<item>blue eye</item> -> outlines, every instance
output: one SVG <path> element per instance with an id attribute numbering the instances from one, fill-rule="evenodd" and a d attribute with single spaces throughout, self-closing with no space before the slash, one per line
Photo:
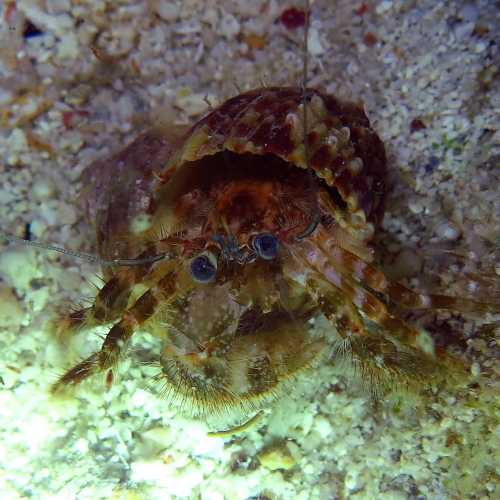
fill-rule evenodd
<path id="1" fill-rule="evenodd" d="M 272 260 L 277 256 L 278 252 L 278 242 L 277 238 L 273 235 L 269 233 L 263 233 L 256 236 L 253 241 L 253 245 L 254 249 L 260 257 L 266 260 Z"/>
<path id="2" fill-rule="evenodd" d="M 214 279 L 217 271 L 217 261 L 216 257 L 212 254 L 207 252 L 207 253 L 198 256 L 191 261 L 190 269 L 193 278 L 196 282 L 203 283 L 208 283 Z"/>

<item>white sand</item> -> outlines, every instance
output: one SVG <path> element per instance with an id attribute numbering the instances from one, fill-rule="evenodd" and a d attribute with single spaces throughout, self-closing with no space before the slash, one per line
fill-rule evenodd
<path id="1" fill-rule="evenodd" d="M 254 429 L 231 439 L 205 436 L 213 427 L 181 415 L 147 390 L 148 370 L 138 362 L 144 349 L 158 347 L 146 334 L 136 337 L 133 351 L 109 393 L 99 383 L 84 386 L 74 398 L 63 401 L 49 397 L 48 388 L 58 373 L 99 344 L 97 334 L 81 335 L 67 352 L 58 346 L 43 326 L 55 306 L 93 294 L 88 282 L 99 271 L 90 265 L 25 248 L 4 246 L 0 251 L 0 498 L 98 499 L 102 498 L 285 499 L 413 499 L 498 498 L 498 369 L 495 365 L 495 341 L 473 336 L 478 324 L 444 313 L 435 320 L 437 335 L 446 336 L 449 328 L 462 333 L 472 365 L 471 386 L 455 391 L 427 395 L 426 399 L 390 398 L 376 406 L 356 384 L 324 363 L 298 382 L 291 394 L 270 407 Z M 289 31 L 275 19 L 290 2 L 234 0 L 135 1 L 18 0 L 16 12 L 7 0 L 0 5 L 0 218 L 3 230 L 22 236 L 28 223 L 33 237 L 78 250 L 93 251 L 94 236 L 76 199 L 82 191 L 79 175 L 93 159 L 104 157 L 126 143 L 158 116 L 186 124 L 205 110 L 205 96 L 214 103 L 259 84 L 298 84 L 302 72 L 301 30 Z M 319 0 L 314 3 L 310 39 L 310 84 L 344 97 L 363 100 L 373 124 L 387 146 L 393 188 L 384 225 L 390 237 L 380 238 L 391 252 L 399 251 L 399 242 L 410 247 L 448 244 L 487 259 L 488 255 L 478 236 L 500 243 L 498 47 L 493 41 L 500 28 L 493 1 L 439 2 L 435 0 L 366 2 L 367 13 L 354 12 L 363 2 Z M 454 280 L 453 269 L 439 269 L 436 263 L 431 265 L 451 292 L 464 293 L 463 280 Z M 97 44 L 108 53 L 122 56 L 117 64 L 98 64 L 89 47 L 97 33 Z M 392 273 L 407 277 L 418 258 L 410 251 L 397 258 Z M 44 34 L 25 41 L 20 35 L 27 16 Z M 427 128 L 412 133 L 410 123 L 420 119 Z M 262 42 L 263 50 L 248 48 Z"/>

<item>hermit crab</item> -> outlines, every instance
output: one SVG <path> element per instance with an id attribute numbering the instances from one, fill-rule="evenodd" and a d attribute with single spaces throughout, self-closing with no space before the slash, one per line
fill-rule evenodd
<path id="1" fill-rule="evenodd" d="M 112 159 L 96 163 L 88 171 L 88 183 L 100 181 L 91 204 L 97 227 L 97 244 L 105 282 L 91 305 L 60 318 L 57 328 L 64 333 L 95 325 L 111 325 L 100 349 L 63 374 L 52 388 L 56 391 L 102 373 L 109 384 L 135 330 L 146 329 L 163 340 L 163 348 L 157 354 L 158 379 L 202 414 L 230 408 L 255 408 L 278 393 L 281 386 L 320 357 L 341 350 L 364 377 L 379 387 L 438 377 L 453 360 L 435 349 L 425 333 L 401 320 L 395 306 L 414 309 L 439 308 L 481 312 L 498 310 L 498 306 L 459 298 L 418 293 L 390 281 L 373 263 L 374 253 L 370 243 L 384 212 L 386 161 L 384 147 L 360 105 L 343 101 L 316 89 L 300 87 L 263 87 L 236 96 L 212 111 L 177 138 L 160 126 L 147 131 Z M 310 320 L 322 314 L 331 324 L 331 335 L 313 329 Z"/>
<path id="2" fill-rule="evenodd" d="M 163 124 L 146 131 L 113 158 L 97 162 L 87 170 L 86 185 L 94 187 L 88 201 L 88 215 L 96 222 L 98 261 L 103 267 L 104 284 L 91 305 L 58 318 L 56 328 L 62 335 L 97 325 L 110 326 L 100 349 L 65 372 L 53 386 L 54 393 L 101 373 L 110 384 L 134 332 L 143 328 L 162 340 L 162 349 L 156 354 L 157 379 L 201 414 L 235 408 L 254 409 L 278 394 L 285 384 L 324 355 L 327 359 L 348 358 L 357 372 L 374 387 L 381 388 L 443 377 L 460 363 L 434 345 L 428 334 L 403 319 L 400 309 L 453 309 L 463 312 L 499 312 L 500 304 L 416 292 L 388 279 L 376 265 L 373 238 L 383 217 L 386 188 L 386 156 L 384 147 L 361 106 L 305 85 L 297 87 L 264 87 L 241 93 L 215 108 L 182 134 L 175 134 Z M 329 322 L 329 329 L 320 331 L 312 326 L 312 320 L 321 315 Z"/>

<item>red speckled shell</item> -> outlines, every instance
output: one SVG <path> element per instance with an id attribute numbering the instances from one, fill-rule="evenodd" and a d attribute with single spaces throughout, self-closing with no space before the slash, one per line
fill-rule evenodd
<path id="1" fill-rule="evenodd" d="M 377 135 L 370 127 L 369 121 L 361 107 L 356 104 L 342 101 L 316 90 L 308 89 L 307 96 L 309 165 L 327 185 L 337 190 L 351 215 L 353 225 L 377 223 L 382 219 L 386 164 L 385 148 Z M 252 90 L 230 99 L 196 123 L 189 132 L 184 142 L 168 163 L 162 175 L 167 178 L 184 163 L 199 160 L 205 156 L 228 150 L 239 154 L 248 153 L 256 155 L 273 154 L 298 167 L 307 168 L 304 145 L 303 116 L 303 89 L 278 87 Z"/>
<path id="2" fill-rule="evenodd" d="M 100 255 L 106 258 L 133 257 L 141 250 L 141 239 L 135 238 L 131 228 L 132 220 L 143 214 L 153 215 L 162 202 L 162 188 L 176 171 L 187 163 L 227 150 L 238 154 L 275 155 L 300 168 L 307 169 L 307 163 L 330 188 L 330 192 L 336 203 L 344 202 L 346 210 L 347 224 L 360 235 L 360 239 L 370 239 L 375 225 L 382 219 L 386 160 L 383 144 L 373 130 L 362 108 L 357 104 L 342 101 L 317 90 L 307 89 L 308 150 L 309 162 L 306 161 L 303 124 L 303 93 L 301 88 L 276 87 L 255 89 L 228 100 L 194 124 L 180 140 L 166 128 L 155 128 L 141 135 L 124 150 L 109 160 L 96 162 L 87 170 L 87 179 L 95 195 L 87 204 L 97 222 L 97 238 Z"/>

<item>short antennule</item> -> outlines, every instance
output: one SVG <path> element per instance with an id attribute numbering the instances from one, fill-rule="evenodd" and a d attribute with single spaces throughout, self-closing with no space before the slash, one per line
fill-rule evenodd
<path id="1" fill-rule="evenodd" d="M 103 259 L 95 255 L 71 250 L 49 244 L 42 242 L 28 240 L 4 233 L 0 233 L 0 238 L 5 240 L 10 243 L 18 244 L 40 248 L 46 250 L 58 252 L 68 256 L 80 259 L 106 267 L 117 266 L 137 266 L 150 264 L 163 259 L 168 255 L 166 254 L 160 254 L 143 258 L 123 259 L 113 259 L 109 260 Z"/>

